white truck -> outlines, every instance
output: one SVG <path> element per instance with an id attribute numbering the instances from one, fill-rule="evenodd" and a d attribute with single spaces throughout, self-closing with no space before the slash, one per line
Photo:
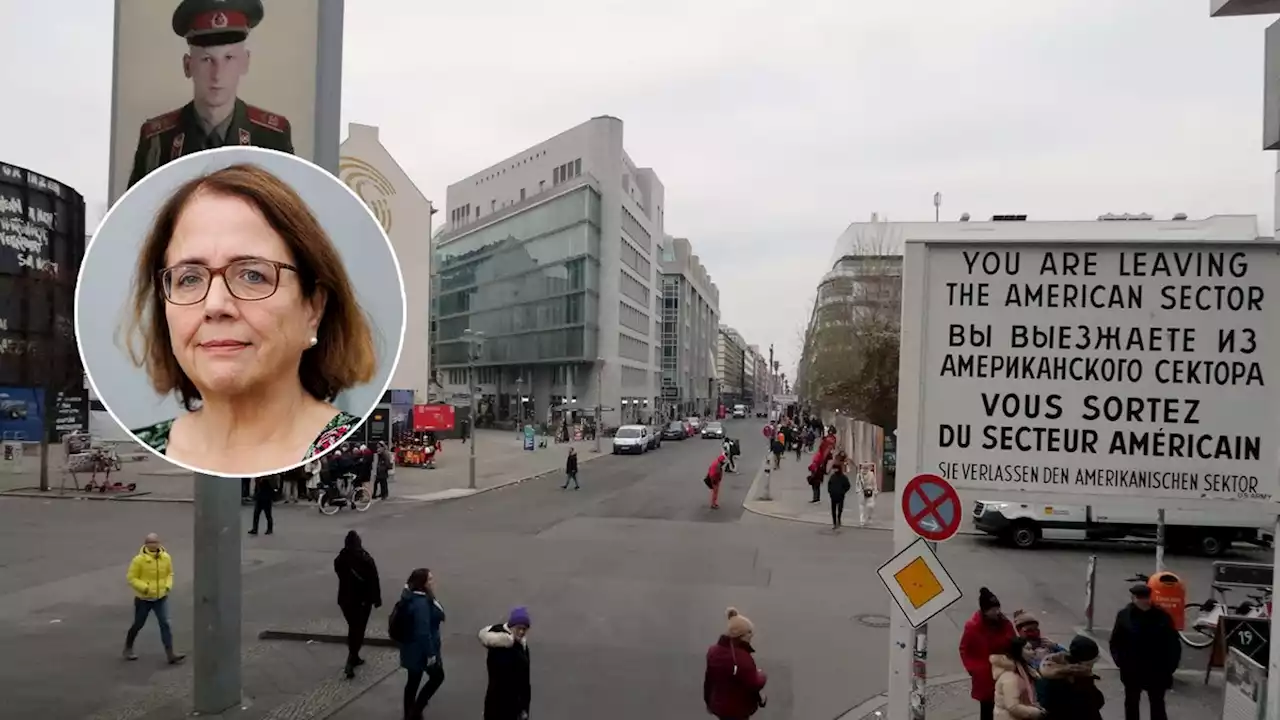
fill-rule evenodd
<path id="1" fill-rule="evenodd" d="M 1084 506 L 1018 502 L 1010 500 L 980 500 L 975 502 L 972 517 L 975 529 L 1007 541 L 1020 548 L 1032 548 L 1042 540 L 1116 540 L 1132 538 L 1154 539 L 1156 535 L 1156 509 L 1148 512 L 1110 511 L 1100 505 Z M 1237 542 L 1266 547 L 1274 540 L 1271 530 L 1275 515 L 1255 507 L 1243 506 L 1238 510 L 1166 510 L 1165 535 L 1167 548 L 1195 551 L 1208 556 L 1220 556 Z"/>

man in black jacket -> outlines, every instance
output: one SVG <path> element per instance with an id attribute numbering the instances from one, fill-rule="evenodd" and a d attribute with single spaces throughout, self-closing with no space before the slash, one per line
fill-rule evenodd
<path id="1" fill-rule="evenodd" d="M 338 578 L 338 604 L 348 624 L 348 656 L 344 670 L 346 678 L 354 678 L 354 668 L 365 663 L 358 655 L 363 645 L 368 621 L 373 608 L 380 608 L 382 603 L 378 571 L 374 559 L 363 547 L 361 538 L 356 531 L 350 530 L 345 537 L 344 546 L 332 563 Z"/>
<path id="2" fill-rule="evenodd" d="M 527 633 L 531 623 L 527 608 L 519 607 L 512 610 L 506 623 L 488 626 L 480 630 L 479 639 L 487 651 L 488 688 L 485 695 L 484 720 L 528 720 L 531 703 L 530 660 L 527 644 Z"/>
<path id="3" fill-rule="evenodd" d="M 1146 692 L 1149 700 L 1151 720 L 1167 720 L 1164 696 L 1172 684 L 1173 676 L 1180 662 L 1181 648 L 1180 639 L 1169 613 L 1151 603 L 1151 590 L 1146 584 L 1137 584 L 1130 589 L 1131 603 L 1117 614 L 1110 637 L 1110 652 L 1118 668 L 1125 691 L 1124 703 L 1126 720 L 1138 720 L 1142 691 Z"/>

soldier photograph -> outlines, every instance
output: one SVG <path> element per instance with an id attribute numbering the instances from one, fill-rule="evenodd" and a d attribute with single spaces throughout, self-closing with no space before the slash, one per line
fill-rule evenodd
<path id="1" fill-rule="evenodd" d="M 171 18 L 172 31 L 187 42 L 187 52 L 182 58 L 182 72 L 191 82 L 192 100 L 181 107 L 146 120 L 141 126 L 128 183 L 130 188 L 149 173 L 172 160 L 204 150 L 226 146 L 247 145 L 294 153 L 290 123 L 285 116 L 246 102 L 239 97 L 240 82 L 249 73 L 251 56 L 246 39 L 265 17 L 262 0 L 181 0 Z"/>

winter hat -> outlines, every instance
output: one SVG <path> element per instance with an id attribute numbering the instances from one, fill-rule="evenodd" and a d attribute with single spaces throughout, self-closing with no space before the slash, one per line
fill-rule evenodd
<path id="1" fill-rule="evenodd" d="M 999 599 L 986 587 L 981 587 L 979 593 L 979 610 L 984 613 L 993 608 L 997 608 L 1001 606 Z"/>
<path id="2" fill-rule="evenodd" d="M 526 607 L 522 606 L 513 609 L 510 613 L 507 625 L 511 627 L 521 626 L 527 628 L 531 627 L 531 620 L 530 615 Z"/>
<path id="3" fill-rule="evenodd" d="M 1020 630 L 1026 625 L 1034 624 L 1039 625 L 1038 619 L 1032 614 L 1024 610 L 1019 610 L 1014 613 L 1012 620 L 1014 627 Z"/>
<path id="4" fill-rule="evenodd" d="M 1088 662 L 1096 659 L 1099 654 L 1099 649 L 1097 643 L 1090 638 L 1080 635 L 1076 635 L 1069 644 L 1068 654 L 1069 660 L 1074 663 L 1079 663 Z"/>
<path id="5" fill-rule="evenodd" d="M 754 627 L 752 622 L 745 616 L 740 614 L 738 610 L 731 606 L 727 610 L 728 623 L 727 634 L 730 638 L 741 639 L 747 635 L 754 632 Z"/>
<path id="6" fill-rule="evenodd" d="M 1152 594 L 1151 588 L 1145 584 L 1136 584 L 1130 587 L 1130 594 L 1135 598 L 1143 599 L 1150 598 Z"/>

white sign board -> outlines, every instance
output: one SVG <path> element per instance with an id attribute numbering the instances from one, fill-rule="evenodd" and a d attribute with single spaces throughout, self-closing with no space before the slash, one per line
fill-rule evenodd
<path id="1" fill-rule="evenodd" d="M 920 365 L 919 472 L 939 473 L 960 489 L 1046 494 L 1131 496 L 1194 503 L 1230 501 L 1277 502 L 1280 479 L 1280 255 L 1274 243 L 1141 243 L 1002 242 L 977 244 L 931 243 L 925 247 L 923 321 Z"/>
<path id="2" fill-rule="evenodd" d="M 1226 660 L 1222 720 L 1264 720 L 1264 710 L 1266 706 L 1267 670 L 1264 666 L 1247 657 L 1237 649 L 1232 648 Z"/>
<path id="3" fill-rule="evenodd" d="M 879 568 L 878 574 L 887 589 L 914 629 L 919 627 L 957 601 L 964 595 L 922 537 L 910 545 Z"/>

